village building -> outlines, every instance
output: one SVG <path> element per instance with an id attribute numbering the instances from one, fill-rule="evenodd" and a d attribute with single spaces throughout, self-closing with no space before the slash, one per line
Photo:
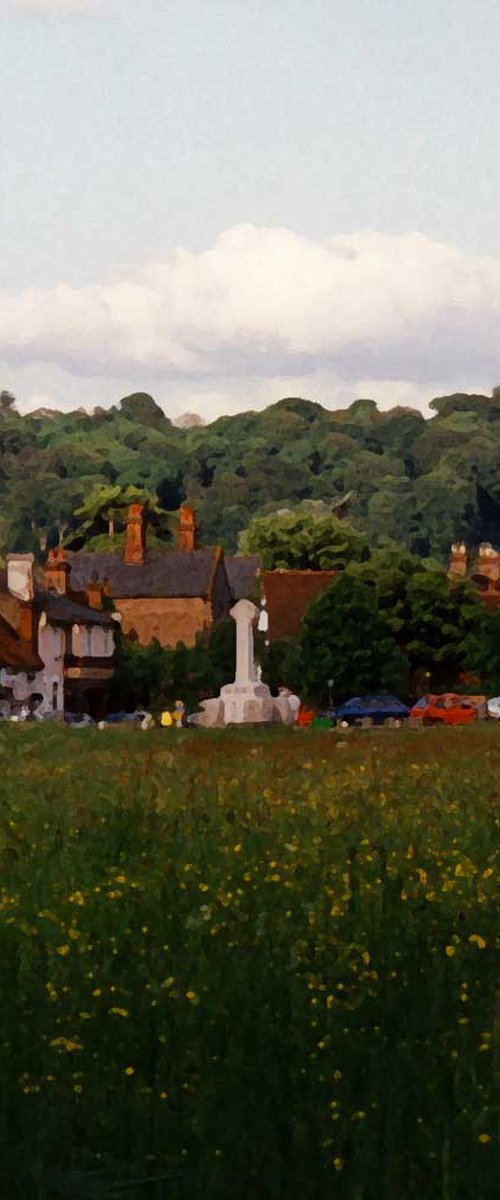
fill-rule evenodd
<path id="1" fill-rule="evenodd" d="M 198 548 L 195 511 L 186 505 L 181 508 L 176 551 L 148 550 L 146 543 L 146 523 L 143 505 L 131 504 L 128 511 L 124 552 L 110 551 L 79 551 L 68 556 L 67 565 L 71 572 L 71 585 L 73 592 L 89 596 L 89 602 L 99 604 L 101 596 L 110 595 L 126 635 L 146 646 L 155 638 L 164 646 L 174 646 L 181 641 L 188 646 L 194 645 L 197 633 L 207 633 L 213 624 L 229 614 L 233 599 L 225 567 L 222 546 Z"/>
<path id="2" fill-rule="evenodd" d="M 466 545 L 462 542 L 452 544 L 448 570 L 449 579 L 469 578 L 476 588 L 480 599 L 487 609 L 494 610 L 500 607 L 500 551 L 496 550 L 490 543 L 482 543 L 476 555 L 469 557 Z"/>
<path id="3" fill-rule="evenodd" d="M 337 576 L 337 572 L 330 570 L 268 570 L 262 569 L 259 574 L 260 596 L 261 607 L 267 614 L 267 621 L 262 621 L 260 627 L 267 631 L 268 641 L 273 641 L 291 638 L 298 634 L 302 621 L 314 600 L 325 593 L 333 583 Z"/>
<path id="4" fill-rule="evenodd" d="M 9 622 L 0 616 L 0 715 L 4 717 L 19 713 L 32 696 L 32 686 L 37 673 L 43 670 L 43 662 L 30 643 L 22 639 Z"/>
<path id="5" fill-rule="evenodd" d="M 34 578 L 33 555 L 10 554 L 7 558 L 7 568 L 0 579 L 0 668 L 0 686 L 4 692 L 4 701 L 11 710 L 24 703 L 44 714 L 52 713 L 61 715 L 66 711 L 85 711 L 98 718 L 104 713 L 113 676 L 115 647 L 114 634 L 115 624 L 111 614 L 74 601 L 66 594 L 61 594 L 54 585 L 54 575 L 68 579 L 67 565 L 52 556 L 39 582 Z"/>
<path id="6" fill-rule="evenodd" d="M 261 608 L 260 629 L 265 628 L 269 641 L 293 637 L 298 633 L 302 620 L 314 599 L 328 589 L 336 577 L 336 571 L 263 570 L 258 556 L 225 556 L 222 547 L 198 547 L 196 513 L 187 503 L 180 508 L 176 550 L 147 549 L 146 515 L 142 505 L 133 503 L 128 509 L 124 550 L 80 551 L 50 558 L 46 570 L 52 572 L 54 587 L 64 595 L 71 579 L 71 596 L 99 609 L 105 597 L 111 597 L 125 635 L 146 646 L 155 638 L 163 645 L 172 647 L 181 642 L 192 647 L 198 634 L 207 634 L 215 623 L 227 617 L 233 605 L 241 599 L 250 599 Z"/>

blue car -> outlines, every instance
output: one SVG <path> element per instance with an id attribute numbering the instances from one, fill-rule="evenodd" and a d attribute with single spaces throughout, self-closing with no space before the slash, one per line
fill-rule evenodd
<path id="1" fill-rule="evenodd" d="M 390 695 L 355 697 L 330 711 L 327 715 L 333 717 L 343 725 L 354 725 L 368 718 L 376 725 L 383 724 L 387 721 L 393 720 L 399 722 L 407 719 L 411 713 L 409 707 L 395 697 Z"/>

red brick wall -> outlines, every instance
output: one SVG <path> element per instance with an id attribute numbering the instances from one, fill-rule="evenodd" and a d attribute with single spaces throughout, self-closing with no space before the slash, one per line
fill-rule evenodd
<path id="1" fill-rule="evenodd" d="M 190 598 L 139 598 L 121 599 L 117 597 L 114 602 L 116 610 L 123 616 L 122 627 L 126 634 L 136 632 L 139 642 L 143 645 L 148 645 L 154 637 L 164 646 L 174 646 L 181 640 L 187 645 L 193 645 L 197 632 L 210 628 L 212 621 L 211 602 L 200 597 Z"/>

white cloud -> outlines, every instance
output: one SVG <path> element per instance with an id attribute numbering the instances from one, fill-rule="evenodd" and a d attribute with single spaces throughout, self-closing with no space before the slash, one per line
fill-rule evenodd
<path id="1" fill-rule="evenodd" d="M 96 7 L 100 0 L 0 0 L 0 13 L 4 11 L 12 13 L 18 10 L 38 10 L 68 12 L 79 10 L 89 10 Z"/>
<path id="2" fill-rule="evenodd" d="M 135 278 L 74 288 L 63 282 L 48 290 L 32 288 L 17 294 L 0 293 L 0 357 L 13 367 L 47 363 L 88 380 L 104 376 L 129 380 L 131 390 L 138 380 L 157 380 L 162 389 L 170 382 L 182 392 L 186 386 L 203 399 L 203 413 L 246 389 L 258 397 L 281 380 L 288 384 L 287 393 L 297 394 L 306 380 L 314 386 L 308 394 L 327 403 L 328 380 L 336 393 L 355 394 L 418 397 L 435 394 L 435 380 L 461 387 L 474 378 L 496 383 L 500 380 L 500 259 L 474 258 L 419 234 L 392 237 L 368 231 L 315 242 L 284 228 L 259 228 L 246 223 L 223 232 L 210 250 L 199 254 L 180 249 L 163 262 L 153 263 Z"/>

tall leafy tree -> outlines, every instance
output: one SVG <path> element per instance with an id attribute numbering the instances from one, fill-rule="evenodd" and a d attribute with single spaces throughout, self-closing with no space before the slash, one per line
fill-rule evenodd
<path id="1" fill-rule="evenodd" d="M 409 662 L 413 690 L 433 690 L 456 685 L 461 672 L 467 665 L 469 654 L 466 642 L 470 634 L 482 626 L 483 608 L 473 586 L 466 580 L 450 581 L 444 569 L 436 562 L 424 562 L 416 556 L 396 547 L 375 553 L 368 563 L 348 567 L 347 576 L 361 580 L 373 589 L 379 611 L 386 619 L 398 646 Z"/>
<path id="2" fill-rule="evenodd" d="M 239 548 L 241 553 L 260 556 L 264 567 L 268 569 L 288 568 L 320 570 L 334 568 L 343 569 L 353 560 L 361 560 L 369 553 L 365 537 L 354 529 L 347 520 L 342 520 L 324 504 L 306 502 L 300 506 L 278 510 L 267 515 L 254 517 L 249 526 L 239 537 Z"/>
<path id="3" fill-rule="evenodd" d="M 302 695 L 321 703 L 328 699 L 328 679 L 334 679 L 335 699 L 340 700 L 352 695 L 386 691 L 407 692 L 408 663 L 398 648 L 387 616 L 380 611 L 375 591 L 368 583 L 344 573 L 327 592 L 313 602 L 302 623 L 300 632 L 283 663 L 283 673 L 291 684 L 299 689 Z"/>
<path id="4" fill-rule="evenodd" d="M 75 512 L 76 528 L 67 539 L 69 544 L 77 540 L 96 546 L 98 539 L 100 544 L 104 538 L 112 542 L 117 531 L 124 528 L 128 506 L 133 503 L 140 503 L 144 505 L 148 519 L 154 526 L 157 533 L 164 540 L 169 540 L 171 536 L 170 526 L 171 518 L 148 491 L 142 488 L 115 484 L 111 485 L 100 485 L 91 491 L 82 504 Z"/>

